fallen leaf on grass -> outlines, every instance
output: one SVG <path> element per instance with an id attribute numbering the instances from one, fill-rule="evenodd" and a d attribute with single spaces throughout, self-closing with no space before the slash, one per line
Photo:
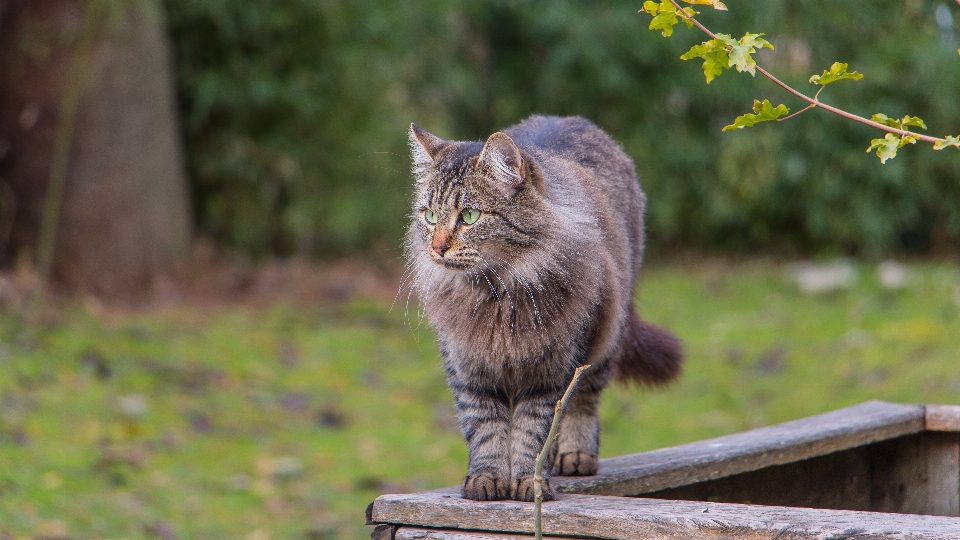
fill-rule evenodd
<path id="1" fill-rule="evenodd" d="M 309 407 L 309 397 L 306 393 L 298 392 L 290 392 L 280 396 L 279 401 L 280 405 L 285 409 L 291 412 L 298 413 L 302 413 L 307 411 Z"/>
<path id="2" fill-rule="evenodd" d="M 316 420 L 321 426 L 336 429 L 343 429 L 348 423 L 345 413 L 334 405 L 331 404 L 326 406 L 319 411 L 316 416 Z"/>
<path id="3" fill-rule="evenodd" d="M 161 540 L 176 540 L 179 538 L 176 534 L 172 526 L 168 522 L 161 520 L 144 525 L 144 534 L 149 537 Z"/>
<path id="4" fill-rule="evenodd" d="M 783 367 L 783 360 L 787 353 L 787 349 L 783 344 L 773 346 L 762 353 L 756 366 L 757 370 L 762 373 L 772 374 L 782 371 Z"/>

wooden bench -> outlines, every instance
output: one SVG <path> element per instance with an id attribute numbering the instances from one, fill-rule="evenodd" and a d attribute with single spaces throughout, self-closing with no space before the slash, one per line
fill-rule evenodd
<path id="1" fill-rule="evenodd" d="M 559 493 L 557 499 L 543 504 L 543 535 L 618 540 L 657 539 L 827 539 L 903 538 L 908 539 L 960 539 L 960 413 L 960 406 L 897 404 L 873 401 L 807 418 L 699 442 L 601 460 L 599 474 L 588 477 L 554 477 L 551 481 Z M 448 488 L 421 493 L 379 496 L 367 509 L 367 523 L 374 525 L 373 539 L 499 540 L 530 539 L 533 533 L 533 504 L 513 501 L 477 502 L 461 499 L 458 488 Z"/>

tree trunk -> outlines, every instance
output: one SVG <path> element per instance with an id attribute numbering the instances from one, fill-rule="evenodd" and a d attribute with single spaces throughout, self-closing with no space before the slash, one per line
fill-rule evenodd
<path id="1" fill-rule="evenodd" d="M 50 277 L 72 288 L 113 295 L 127 295 L 149 285 L 157 276 L 171 271 L 186 251 L 192 225 L 174 93 L 171 56 L 161 8 L 157 0 L 131 0 L 124 2 L 53 0 L 0 0 L 0 202 L 0 257 L 34 261 L 43 271 L 41 230 L 45 212 L 56 216 Z M 62 195 L 57 202 L 57 130 L 69 126 L 74 112 L 73 130 L 65 135 Z M 3 237 L 5 221 L 12 224 L 7 238 Z"/>

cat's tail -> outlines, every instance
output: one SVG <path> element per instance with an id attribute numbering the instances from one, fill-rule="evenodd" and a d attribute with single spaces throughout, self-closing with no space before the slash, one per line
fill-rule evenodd
<path id="1" fill-rule="evenodd" d="M 665 384 L 678 376 L 680 372 L 683 355 L 682 345 L 679 339 L 667 330 L 644 321 L 631 308 L 628 321 L 621 335 L 619 355 L 616 362 L 615 377 L 622 381 L 630 381 L 650 385 L 660 385 Z"/>

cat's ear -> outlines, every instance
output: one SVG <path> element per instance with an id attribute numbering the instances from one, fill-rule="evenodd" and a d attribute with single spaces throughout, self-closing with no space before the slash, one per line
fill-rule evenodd
<path id="1" fill-rule="evenodd" d="M 413 161 L 414 171 L 416 173 L 432 165 L 436 157 L 440 150 L 449 144 L 449 141 L 444 140 L 424 130 L 415 124 L 411 123 L 409 137 L 409 144 L 411 151 Z"/>
<path id="2" fill-rule="evenodd" d="M 513 195 L 522 181 L 523 160 L 519 149 L 511 138 L 502 132 L 496 132 L 488 138 L 479 156 L 478 165 L 494 180 L 497 187 L 507 195 Z"/>

